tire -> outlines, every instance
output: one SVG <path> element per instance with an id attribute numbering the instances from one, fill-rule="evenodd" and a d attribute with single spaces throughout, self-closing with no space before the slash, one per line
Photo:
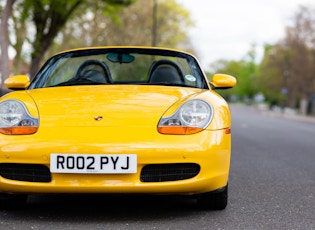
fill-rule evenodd
<path id="1" fill-rule="evenodd" d="M 8 194 L 0 193 L 0 209 L 20 209 L 26 206 L 28 195 L 26 194 Z"/>
<path id="2" fill-rule="evenodd" d="M 197 204 L 199 208 L 206 210 L 223 210 L 226 208 L 228 201 L 228 186 L 225 186 L 224 188 L 211 192 L 198 195 L 197 200 Z"/>

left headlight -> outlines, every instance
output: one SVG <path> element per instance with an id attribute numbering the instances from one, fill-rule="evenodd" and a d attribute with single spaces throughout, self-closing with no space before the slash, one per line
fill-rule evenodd
<path id="1" fill-rule="evenodd" d="M 14 135 L 33 134 L 37 132 L 38 126 L 38 118 L 31 116 L 23 103 L 19 101 L 15 100 L 5 100 L 7 101 L 0 102 L 0 133 L 10 135 Z"/>
<path id="2" fill-rule="evenodd" d="M 199 99 L 195 99 L 187 102 L 182 105 L 175 113 L 170 116 L 161 118 L 158 125 L 158 131 L 163 134 L 191 134 L 199 132 L 203 130 L 208 126 L 212 119 L 213 115 L 213 110 L 210 104 L 204 101 Z"/>

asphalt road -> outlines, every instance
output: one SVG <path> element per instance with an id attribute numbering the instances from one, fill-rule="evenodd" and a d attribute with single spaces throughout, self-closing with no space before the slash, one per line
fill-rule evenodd
<path id="1" fill-rule="evenodd" d="M 229 205 L 224 211 L 202 211 L 195 208 L 195 200 L 183 197 L 119 196 L 31 196 L 25 209 L 19 210 L 0 210 L 0 229 L 74 229 L 78 230 L 95 229 L 189 229 L 193 230 L 210 229 L 315 229 L 315 123 L 273 116 L 261 113 L 251 108 L 241 105 L 231 105 L 233 120 L 232 119 L 233 146 L 229 188 Z"/>

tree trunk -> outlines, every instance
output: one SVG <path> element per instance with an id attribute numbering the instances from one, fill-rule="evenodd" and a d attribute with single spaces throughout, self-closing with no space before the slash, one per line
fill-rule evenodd
<path id="1" fill-rule="evenodd" d="M 49 48 L 53 41 L 53 39 L 57 34 L 59 30 L 53 28 L 51 33 L 47 34 L 49 35 L 42 36 L 41 34 L 37 36 L 36 35 L 36 40 L 33 46 L 34 48 L 34 50 L 32 54 L 31 63 L 29 73 L 31 79 L 33 79 L 38 71 L 39 71 L 41 63 L 46 52 Z"/>
<path id="2" fill-rule="evenodd" d="M 12 8 L 15 1 L 16 0 L 7 0 L 7 2 L 4 8 L 1 16 L 0 33 L 0 39 L 1 53 L 0 60 L 1 78 L 1 82 L 0 95 L 4 94 L 5 89 L 4 84 L 5 79 L 9 77 L 10 73 L 9 64 L 9 55 L 8 50 L 9 46 L 8 27 L 8 20 L 12 12 Z"/>

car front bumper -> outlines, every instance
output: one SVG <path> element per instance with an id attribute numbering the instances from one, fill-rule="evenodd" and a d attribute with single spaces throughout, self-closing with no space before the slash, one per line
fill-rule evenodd
<path id="1" fill-rule="evenodd" d="M 87 134 L 91 131 L 79 129 L 70 131 L 66 129 L 58 134 L 53 134 L 48 132 L 25 136 L 3 136 L 0 141 L 0 193 L 20 193 L 33 194 L 56 193 L 116 193 L 181 194 L 196 194 L 209 192 L 227 186 L 230 164 L 231 142 L 231 136 L 225 129 L 212 131 L 208 130 L 192 135 L 163 135 L 156 133 L 149 135 L 127 135 L 116 133 L 110 135 L 102 136 L 100 132 L 96 135 L 82 135 L 82 131 Z M 132 174 L 84 174 L 62 173 L 49 173 L 51 153 L 68 154 L 137 154 L 137 172 Z M 201 168 L 196 175 L 189 178 L 161 181 L 145 182 L 141 180 L 144 167 L 151 165 L 162 165 L 164 169 L 161 173 L 173 173 L 166 168 L 177 166 L 176 173 L 180 173 L 179 165 L 197 165 Z M 51 178 L 51 181 L 41 182 L 22 181 L 13 175 L 8 178 L 1 167 L 2 164 L 25 165 L 40 165 L 46 167 Z"/>

